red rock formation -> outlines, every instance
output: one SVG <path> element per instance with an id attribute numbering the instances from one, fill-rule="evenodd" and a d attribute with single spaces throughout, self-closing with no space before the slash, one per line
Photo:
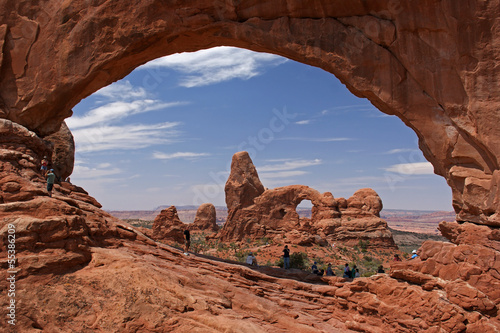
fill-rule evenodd
<path id="1" fill-rule="evenodd" d="M 47 1 L 5 0 L 0 3 L 0 117 L 24 126 L 5 121 L 0 122 L 0 239 L 0 291 L 0 327 L 3 332 L 13 329 L 6 321 L 8 296 L 6 241 L 10 223 L 15 227 L 19 273 L 16 280 L 17 331 L 166 331 L 254 331 L 483 332 L 500 331 L 498 295 L 498 234 L 494 228 L 500 226 L 500 126 L 498 83 L 500 51 L 497 32 L 499 0 L 481 1 L 311 1 L 170 2 L 156 0 L 130 3 L 123 1 Z M 157 244 L 98 208 L 94 199 L 77 188 L 55 187 L 53 198 L 47 196 L 38 170 L 40 158 L 53 152 L 40 138 L 58 131 L 74 105 L 93 92 L 125 76 L 137 66 L 157 57 L 183 51 L 192 51 L 219 45 L 229 45 L 278 54 L 332 72 L 357 96 L 367 98 L 384 113 L 397 116 L 417 133 L 421 150 L 439 175 L 445 177 L 452 190 L 457 220 L 485 225 L 480 228 L 470 224 L 443 224 L 441 229 L 455 244 L 426 242 L 419 251 L 420 259 L 393 265 L 391 276 L 381 275 L 344 284 L 332 278 L 331 285 L 314 285 L 273 277 L 250 269 L 183 255 Z M 337 199 L 339 210 L 348 209 L 348 202 Z"/>
<path id="2" fill-rule="evenodd" d="M 236 210 L 245 208 L 254 204 L 253 200 L 264 192 L 264 188 L 259 178 L 256 170 L 247 152 L 240 152 L 233 155 L 231 166 L 231 173 L 226 183 L 225 187 L 226 203 L 228 211 L 228 216 L 232 217 Z"/>
<path id="3" fill-rule="evenodd" d="M 220 45 L 229 45 L 278 54 L 310 65 L 317 66 L 335 75 L 357 96 L 367 98 L 384 113 L 395 115 L 416 132 L 423 154 L 434 166 L 435 172 L 445 178 L 452 189 L 454 206 L 458 220 L 500 227 L 500 192 L 499 147 L 500 127 L 491 125 L 500 123 L 497 60 L 500 56 L 497 34 L 493 33 L 498 17 L 496 10 L 500 0 L 458 3 L 454 0 L 443 0 L 426 3 L 370 0 L 350 2 L 319 0 L 312 4 L 299 1 L 271 1 L 211 2 L 195 0 L 189 3 L 166 3 L 156 0 L 134 4 L 134 11 L 127 3 L 110 0 L 89 4 L 89 0 L 76 0 L 62 4 L 54 0 L 34 4 L 26 0 L 6 0 L 1 3 L 0 22 L 1 69 L 0 88 L 0 117 L 12 120 L 43 136 L 57 131 L 63 119 L 71 115 L 71 110 L 82 98 L 123 77 L 139 65 L 158 57 L 179 52 L 197 50 Z"/>
<path id="4" fill-rule="evenodd" d="M 0 291 L 0 316 L 7 318 L 9 301 L 6 292 L 11 286 L 7 279 L 8 266 L 7 245 L 9 230 L 16 230 L 16 331 L 80 331 L 107 332 L 116 330 L 157 332 L 216 331 L 258 331 L 337 332 L 363 331 L 376 332 L 463 332 L 493 332 L 500 329 L 499 317 L 498 232 L 486 226 L 443 224 L 441 228 L 456 244 L 428 242 L 419 250 L 420 258 L 392 266 L 391 276 L 380 274 L 373 277 L 356 279 L 351 283 L 337 277 L 318 279 L 278 269 L 265 268 L 257 269 L 201 258 L 194 255 L 185 256 L 179 251 L 152 241 L 135 229 L 99 209 L 96 202 L 77 187 L 69 184 L 56 185 L 53 198 L 49 198 L 44 189 L 45 182 L 38 173 L 37 158 L 46 148 L 44 142 L 19 125 L 4 121 L 5 126 L 0 129 L 0 151 L 5 157 L 18 156 L 0 160 L 0 176 L 2 180 L 2 202 L 0 206 Z M 0 331 L 10 331 L 13 327 L 5 320 L 1 320 Z M 315 193 L 312 189 L 296 187 L 295 193 Z M 175 209 L 166 214 L 176 222 Z M 329 195 L 319 195 L 329 201 L 333 198 Z M 296 281 L 301 279 L 315 284 Z"/>
<path id="5" fill-rule="evenodd" d="M 154 221 L 152 228 L 152 238 L 156 240 L 169 240 L 177 242 L 182 244 L 184 241 L 184 236 L 183 232 L 188 226 L 179 219 L 175 205 L 170 207 L 162 210 L 157 216 Z"/>
<path id="6" fill-rule="evenodd" d="M 307 186 L 301 185 L 294 185 L 265 190 L 257 197 L 255 191 L 241 191 L 242 184 L 256 183 L 261 184 L 254 166 L 249 156 L 242 151 L 234 155 L 230 176 L 225 188 L 227 202 L 247 202 L 246 206 L 234 204 L 220 234 L 221 239 L 225 241 L 240 241 L 247 238 L 257 239 L 264 237 L 283 239 L 295 244 L 308 245 L 315 243 L 324 245 L 334 242 L 340 242 L 351 245 L 357 245 L 360 240 L 367 240 L 371 246 L 392 248 L 396 247 L 386 222 L 378 217 L 382 206 L 382 201 L 376 192 L 371 189 L 360 189 L 348 200 L 341 198 L 335 199 L 329 191 L 323 194 Z M 295 208 L 304 200 L 310 200 L 313 206 L 311 219 L 299 218 Z M 252 170 L 252 173 L 245 173 L 240 170 Z M 248 181 L 243 177 L 249 177 Z"/>
<path id="7" fill-rule="evenodd" d="M 200 205 L 198 209 L 193 223 L 187 227 L 191 230 L 197 230 L 201 231 L 218 232 L 219 228 L 216 223 L 216 210 L 214 205 L 210 203 L 205 203 Z"/>

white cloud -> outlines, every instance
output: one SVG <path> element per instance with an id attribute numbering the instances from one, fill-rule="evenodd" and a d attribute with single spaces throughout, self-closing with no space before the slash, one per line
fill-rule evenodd
<path id="1" fill-rule="evenodd" d="M 330 142 L 347 141 L 354 140 L 350 138 L 341 137 L 337 138 L 318 138 L 298 137 L 284 137 L 282 138 L 278 138 L 275 140 L 292 141 L 297 141 L 316 142 Z"/>
<path id="2" fill-rule="evenodd" d="M 158 159 L 168 159 L 189 158 L 194 158 L 208 156 L 211 154 L 205 153 L 184 152 L 178 152 L 170 154 L 166 154 L 161 152 L 154 152 L 153 154 L 153 158 Z"/>
<path id="3" fill-rule="evenodd" d="M 299 121 L 295 122 L 295 124 L 300 125 L 306 125 L 311 123 L 311 120 L 301 120 L 303 121 Z"/>
<path id="4" fill-rule="evenodd" d="M 78 180 L 83 179 L 91 179 L 104 178 L 112 175 L 116 175 L 122 172 L 119 168 L 113 168 L 98 166 L 95 168 L 88 167 L 80 164 L 76 164 L 74 168 L 73 174 L 78 176 L 72 177 L 74 182 L 76 177 Z"/>
<path id="5" fill-rule="evenodd" d="M 288 60 L 279 56 L 265 53 L 260 53 L 232 47 L 216 47 L 211 49 L 175 54 L 154 60 L 140 67 L 140 69 L 163 67 L 171 68 L 187 75 L 181 80 L 180 85 L 188 88 L 208 85 L 230 80 L 237 78 L 244 79 L 248 79 L 261 74 L 261 68 L 265 65 L 278 65 Z"/>
<path id="6" fill-rule="evenodd" d="M 264 172 L 259 174 L 259 177 L 263 179 L 285 178 L 286 178 L 303 175 L 308 173 L 308 172 L 300 170 L 292 170 L 294 171 L 290 171 L 270 172 Z"/>
<path id="7" fill-rule="evenodd" d="M 410 149 L 406 148 L 408 149 L 393 149 L 386 152 L 383 154 L 396 154 L 410 152 L 418 151 L 415 149 Z"/>
<path id="8" fill-rule="evenodd" d="M 136 99 L 147 98 L 147 93 L 145 89 L 141 87 L 134 87 L 129 81 L 125 80 L 123 81 L 119 81 L 100 89 L 96 92 L 94 94 L 113 100 L 121 100 Z"/>
<path id="9" fill-rule="evenodd" d="M 157 144 L 163 144 L 175 142 L 174 138 L 178 136 L 179 132 L 175 128 L 180 124 L 176 122 L 167 122 L 159 124 L 145 125 L 107 126 L 93 127 L 76 130 L 72 132 L 75 139 L 77 153 L 82 153 L 118 149 L 137 149 L 146 147 Z"/>
<path id="10" fill-rule="evenodd" d="M 430 162 L 420 162 L 416 163 L 410 163 L 396 164 L 384 169 L 389 172 L 392 172 L 400 174 L 409 175 L 415 175 L 434 174 L 433 167 Z"/>
<path id="11" fill-rule="evenodd" d="M 164 103 L 160 101 L 146 99 L 148 100 L 137 100 L 129 102 L 118 101 L 110 103 L 87 112 L 84 116 L 78 117 L 74 116 L 66 120 L 66 122 L 70 130 L 97 125 L 102 125 L 109 122 L 119 120 L 135 114 L 158 110 L 180 105 L 185 104 L 186 103 L 178 102 Z"/>
<path id="12" fill-rule="evenodd" d="M 257 167 L 257 171 L 260 172 L 266 172 L 283 171 L 292 170 L 305 167 L 317 165 L 321 164 L 323 162 L 319 159 L 315 159 L 313 160 L 287 160 L 280 164 L 275 164 L 265 165 L 261 167 Z"/>

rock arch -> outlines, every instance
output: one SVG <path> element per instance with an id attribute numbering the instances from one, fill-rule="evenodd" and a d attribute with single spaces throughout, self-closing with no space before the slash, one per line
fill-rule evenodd
<path id="1" fill-rule="evenodd" d="M 4 0 L 0 2 L 0 117 L 22 125 L 43 137 L 57 131 L 63 119 L 71 115 L 71 108 L 83 98 L 126 75 L 136 67 L 152 59 L 177 52 L 190 51 L 221 45 L 234 46 L 277 54 L 323 69 L 335 75 L 357 96 L 368 98 L 382 112 L 397 116 L 417 133 L 421 150 L 434 167 L 435 173 L 445 177 L 453 192 L 453 204 L 459 220 L 500 227 L 500 184 L 499 155 L 500 121 L 498 76 L 500 67 L 495 64 L 499 57 L 498 36 L 492 28 L 498 25 L 498 0 L 483 2 L 446 0 L 421 2 L 409 1 L 365 1 L 317 0 L 308 2 L 279 0 L 247 1 L 216 0 L 208 1 L 194 0 L 170 3 L 158 0 L 127 2 L 115 0 L 79 0 L 73 1 L 51 0 L 43 2 Z"/>

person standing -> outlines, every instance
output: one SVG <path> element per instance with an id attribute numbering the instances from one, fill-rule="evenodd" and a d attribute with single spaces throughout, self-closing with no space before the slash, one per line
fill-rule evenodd
<path id="1" fill-rule="evenodd" d="M 351 271 L 348 263 L 346 263 L 344 269 L 343 279 L 344 278 L 351 278 Z"/>
<path id="2" fill-rule="evenodd" d="M 283 252 L 284 267 L 285 269 L 289 269 L 290 267 L 290 250 L 289 250 L 287 245 L 285 245 Z"/>
<path id="3" fill-rule="evenodd" d="M 190 246 L 190 232 L 187 228 L 184 230 L 185 244 L 185 249 L 184 254 L 187 255 L 188 255 L 188 251 Z"/>
<path id="4" fill-rule="evenodd" d="M 315 261 L 311 267 L 311 270 L 313 274 L 317 274 L 319 271 L 317 266 L 317 262 Z"/>
<path id="5" fill-rule="evenodd" d="M 49 197 L 52 197 L 52 190 L 54 185 L 55 179 L 54 169 L 50 169 L 47 173 L 46 175 L 47 179 L 47 190 L 49 194 Z"/>
<path id="6" fill-rule="evenodd" d="M 46 157 L 45 155 L 41 161 L 41 168 L 42 174 L 47 172 L 48 168 L 48 164 L 47 155 Z"/>
<path id="7" fill-rule="evenodd" d="M 257 266 L 257 260 L 255 256 L 254 256 L 252 252 L 251 251 L 247 257 L 246 262 L 246 263 L 253 266 Z"/>
<path id="8" fill-rule="evenodd" d="M 328 263 L 327 269 L 326 271 L 326 275 L 329 276 L 335 276 L 334 272 L 333 272 L 331 263 Z"/>

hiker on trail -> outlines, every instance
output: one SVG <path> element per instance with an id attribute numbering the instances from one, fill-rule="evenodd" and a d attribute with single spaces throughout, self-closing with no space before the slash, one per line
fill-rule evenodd
<path id="1" fill-rule="evenodd" d="M 246 262 L 246 263 L 253 266 L 257 266 L 257 260 L 255 256 L 254 256 L 252 252 L 251 251 L 247 257 Z"/>
<path id="2" fill-rule="evenodd" d="M 283 251 L 283 255 L 284 269 L 289 269 L 290 267 L 290 250 L 289 250 L 287 245 L 286 244 Z"/>
<path id="3" fill-rule="evenodd" d="M 385 271 L 382 265 L 381 264 L 378 268 L 377 273 L 385 273 Z"/>
<path id="4" fill-rule="evenodd" d="M 188 251 L 190 246 L 190 232 L 187 228 L 184 230 L 185 244 L 185 249 L 184 254 L 187 255 L 188 255 Z"/>
<path id="5" fill-rule="evenodd" d="M 356 268 L 355 271 L 354 277 L 357 278 L 361 277 L 360 276 L 360 273 L 358 268 Z"/>
<path id="6" fill-rule="evenodd" d="M 335 276 L 335 273 L 333 272 L 331 263 L 329 263 L 326 270 L 326 275 L 329 276 Z"/>
<path id="7" fill-rule="evenodd" d="M 418 257 L 417 252 L 418 251 L 414 249 L 412 252 L 411 260 L 412 259 L 414 259 Z"/>
<path id="8" fill-rule="evenodd" d="M 53 171 L 55 170 L 51 169 L 47 172 L 46 176 L 47 178 L 47 190 L 49 194 L 49 197 L 52 197 L 52 190 L 54 185 L 55 179 L 55 175 Z"/>
<path id="9" fill-rule="evenodd" d="M 351 276 L 351 271 L 349 267 L 349 265 L 350 264 L 346 263 L 344 269 L 343 279 L 344 278 L 350 278 Z"/>
<path id="10" fill-rule="evenodd" d="M 398 254 L 394 254 L 394 258 L 393 261 L 398 262 L 396 261 L 401 261 L 401 259 Z"/>
<path id="11" fill-rule="evenodd" d="M 356 265 L 354 263 L 352 270 L 351 268 L 351 273 L 350 277 L 352 278 L 356 278 L 355 277 L 356 270 L 358 270 Z"/>
<path id="12" fill-rule="evenodd" d="M 317 262 L 315 261 L 311 267 L 311 270 L 313 274 L 318 274 L 319 270 L 318 272 Z"/>
<path id="13" fill-rule="evenodd" d="M 46 173 L 48 169 L 48 163 L 47 156 L 46 157 L 45 155 L 41 161 L 41 166 L 40 171 L 41 169 L 42 173 Z"/>

